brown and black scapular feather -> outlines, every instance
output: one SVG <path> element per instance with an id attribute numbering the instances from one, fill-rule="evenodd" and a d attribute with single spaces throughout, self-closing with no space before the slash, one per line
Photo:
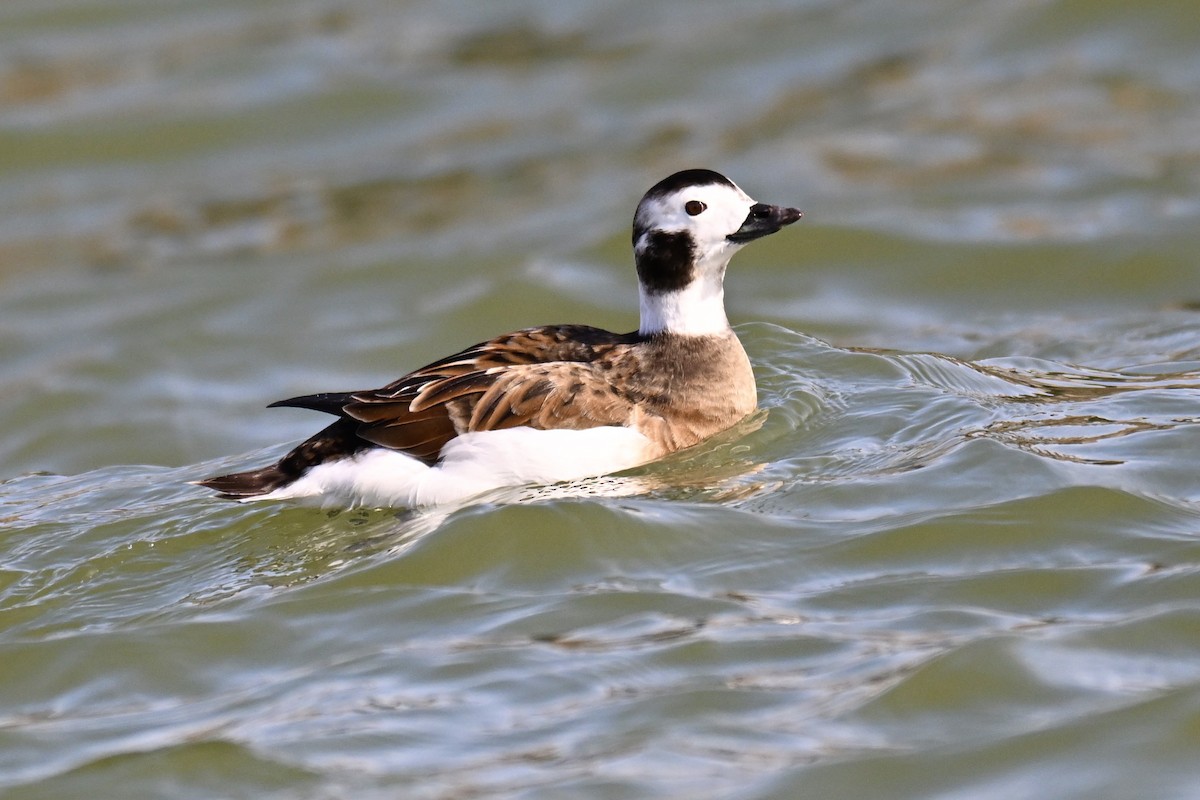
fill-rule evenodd
<path id="1" fill-rule="evenodd" d="M 620 361 L 619 355 L 641 340 L 637 333 L 617 334 L 588 326 L 564 325 L 525 329 L 474 345 L 423 367 L 380 389 L 360 392 L 312 394 L 274 402 L 268 406 L 302 408 L 335 415 L 340 419 L 296 447 L 276 464 L 264 468 L 211 478 L 197 482 L 233 499 L 263 495 L 294 481 L 318 463 L 353 456 L 371 446 L 399 450 L 431 466 L 437 462 L 446 443 L 462 433 L 526 425 L 534 428 L 563 427 L 558 407 L 572 404 L 584 382 L 606 384 Z M 572 427 L 624 424 L 632 410 L 616 391 L 608 391 L 608 402 L 596 404 L 594 414 L 581 416 Z M 550 378 L 564 367 L 577 375 L 565 383 Z"/>

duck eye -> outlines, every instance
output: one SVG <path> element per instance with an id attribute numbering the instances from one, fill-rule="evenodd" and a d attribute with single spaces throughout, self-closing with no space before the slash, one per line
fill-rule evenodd
<path id="1" fill-rule="evenodd" d="M 695 200 L 691 200 L 686 203 L 684 207 L 686 212 L 689 216 L 696 216 L 703 212 L 707 208 L 706 204 L 701 201 Z"/>

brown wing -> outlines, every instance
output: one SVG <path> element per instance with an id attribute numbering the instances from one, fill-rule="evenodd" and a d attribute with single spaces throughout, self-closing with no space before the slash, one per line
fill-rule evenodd
<path id="1" fill-rule="evenodd" d="M 523 330 L 478 344 L 422 368 L 378 390 L 340 394 L 325 394 L 293 399 L 276 404 L 318 409 L 358 422 L 354 435 L 365 442 L 405 452 L 432 465 L 446 443 L 461 433 L 526 425 L 537 428 L 585 428 L 626 423 L 633 412 L 633 399 L 619 392 L 610 380 L 620 369 L 622 355 L 637 338 L 637 334 L 616 334 L 585 326 L 551 326 Z"/>

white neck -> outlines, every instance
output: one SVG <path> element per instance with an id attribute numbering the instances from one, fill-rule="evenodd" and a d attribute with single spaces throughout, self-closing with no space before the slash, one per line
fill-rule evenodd
<path id="1" fill-rule="evenodd" d="M 703 279 L 695 280 L 683 289 L 661 293 L 648 293 L 643 286 L 639 289 L 640 301 L 640 324 L 639 333 L 644 336 L 664 332 L 682 335 L 699 336 L 718 334 L 730 329 L 723 305 L 723 288 L 719 280 L 715 286 Z"/>

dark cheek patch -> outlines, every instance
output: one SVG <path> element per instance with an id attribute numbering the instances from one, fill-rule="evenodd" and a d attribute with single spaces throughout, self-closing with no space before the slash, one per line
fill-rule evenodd
<path id="1" fill-rule="evenodd" d="M 687 286 L 693 280 L 694 244 L 689 233 L 655 231 L 648 235 L 646 248 L 638 257 L 637 264 L 639 279 L 648 292 L 655 294 L 679 290 Z"/>

